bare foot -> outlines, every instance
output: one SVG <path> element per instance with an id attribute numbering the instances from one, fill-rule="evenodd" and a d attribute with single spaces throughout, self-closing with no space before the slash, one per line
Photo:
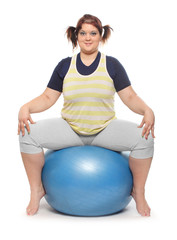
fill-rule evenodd
<path id="1" fill-rule="evenodd" d="M 134 199 L 136 203 L 136 206 L 137 210 L 141 216 L 150 216 L 150 212 L 151 210 L 147 203 L 147 202 L 144 195 L 144 191 L 141 191 L 137 192 L 137 191 L 133 189 L 132 194 L 131 194 Z"/>
<path id="2" fill-rule="evenodd" d="M 31 196 L 29 204 L 26 210 L 27 214 L 27 215 L 31 216 L 35 214 L 38 210 L 39 209 L 39 205 L 40 201 L 45 194 L 44 188 L 42 186 L 39 190 L 35 190 L 31 191 Z"/>

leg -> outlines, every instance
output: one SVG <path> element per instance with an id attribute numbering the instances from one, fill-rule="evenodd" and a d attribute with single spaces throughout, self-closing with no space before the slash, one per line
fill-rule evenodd
<path id="1" fill-rule="evenodd" d="M 46 148 L 56 150 L 71 146 L 83 145 L 83 143 L 78 136 L 63 119 L 52 119 L 44 120 L 40 121 L 35 124 L 30 125 L 30 136 L 25 130 L 25 137 L 20 134 L 19 138 L 20 144 L 21 154 L 28 178 L 30 186 L 31 194 L 30 200 L 29 204 L 27 208 L 27 215 L 33 215 L 37 212 L 41 198 L 44 196 L 45 192 L 42 183 L 41 178 L 41 174 L 44 163 L 44 155 L 43 148 Z"/>
<path id="2" fill-rule="evenodd" d="M 103 147 L 116 151 L 131 151 L 130 156 L 129 162 L 130 168 L 132 172 L 133 178 L 133 190 L 132 195 L 136 203 L 138 212 L 143 216 L 150 216 L 150 209 L 145 199 L 145 185 L 152 159 L 153 153 L 153 139 L 150 134 L 148 140 L 141 137 L 142 129 L 137 128 L 136 124 L 130 122 L 118 120 L 116 119 L 111 122 L 105 129 L 96 136 L 91 145 L 95 145 Z"/>
<path id="3" fill-rule="evenodd" d="M 27 174 L 30 186 L 31 194 L 30 201 L 26 211 L 28 215 L 33 215 L 37 212 L 39 207 L 39 203 L 41 199 L 45 194 L 41 179 L 41 174 L 44 163 L 44 154 L 42 151 L 41 153 L 33 154 L 21 153 L 21 154 L 26 172 Z"/>
<path id="4" fill-rule="evenodd" d="M 146 201 L 145 196 L 145 185 L 146 181 L 149 171 L 152 160 L 152 158 L 141 159 L 137 159 L 133 158 L 130 156 L 129 161 L 129 165 L 132 172 L 133 178 L 133 186 L 132 195 L 136 203 L 137 211 L 143 216 L 150 216 L 150 209 Z"/>

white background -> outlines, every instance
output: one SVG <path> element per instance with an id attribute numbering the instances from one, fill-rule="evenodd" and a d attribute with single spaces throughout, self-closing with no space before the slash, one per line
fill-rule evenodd
<path id="1" fill-rule="evenodd" d="M 173 240 L 177 238 L 176 227 L 176 220 L 177 210 L 176 203 L 177 197 L 176 150 L 176 84 L 177 37 L 176 28 L 177 19 L 175 1 L 171 0 L 119 0 L 99 1 L 91 0 L 87 1 L 75 0 L 71 1 L 43 0 L 7 0 L 0 2 L 0 72 L 1 86 L 0 90 L 1 118 L 1 142 L 0 201 L 0 211 L 1 229 L 0 234 L 2 239 L 72 239 L 140 239 L 161 238 Z M 156 117 L 156 127 L 155 132 L 156 138 L 154 159 L 147 183 L 147 198 L 152 210 L 152 215 L 149 219 L 138 216 L 133 200 L 123 213 L 107 217 L 89 218 L 70 217 L 55 213 L 43 199 L 38 215 L 28 218 L 24 212 L 29 199 L 29 190 L 28 183 L 20 156 L 17 133 L 18 113 L 20 106 L 43 92 L 55 67 L 62 58 L 73 55 L 72 46 L 66 41 L 65 30 L 70 25 L 76 26 L 77 20 L 86 13 L 90 13 L 101 19 L 103 25 L 110 24 L 114 31 L 107 45 L 101 47 L 100 51 L 117 58 L 124 66 L 135 90 L 142 99 L 154 110 Z M 142 117 L 135 114 L 125 107 L 116 96 L 116 105 L 117 117 L 141 123 Z M 33 120 L 60 116 L 62 97 L 52 108 L 43 113 L 32 115 Z"/>

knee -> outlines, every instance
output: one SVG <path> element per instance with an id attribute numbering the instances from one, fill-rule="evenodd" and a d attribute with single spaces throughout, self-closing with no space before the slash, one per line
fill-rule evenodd
<path id="1" fill-rule="evenodd" d="M 25 142 L 29 142 L 29 135 L 26 128 L 25 127 L 25 132 L 24 136 L 22 136 L 22 132 L 20 130 L 19 138 L 19 142 L 20 144 Z"/>
<path id="2" fill-rule="evenodd" d="M 42 151 L 42 148 L 35 140 L 31 135 L 31 134 L 32 133 L 28 134 L 26 127 L 25 130 L 25 134 L 23 137 L 21 131 L 19 135 L 19 140 L 20 150 L 21 152 L 26 153 L 34 154 L 38 153 Z"/>
<path id="3" fill-rule="evenodd" d="M 146 158 L 153 157 L 154 151 L 154 139 L 150 133 L 147 140 L 146 138 L 145 140 L 145 137 L 139 136 L 139 139 L 137 143 L 132 150 L 131 154 L 130 155 L 135 158 L 140 158 L 144 159 Z"/>
<path id="4" fill-rule="evenodd" d="M 154 147 L 154 139 L 150 133 L 147 140 L 146 138 L 145 140 L 145 137 L 141 137 L 140 140 L 139 145 L 143 145 L 145 148 L 149 148 Z"/>

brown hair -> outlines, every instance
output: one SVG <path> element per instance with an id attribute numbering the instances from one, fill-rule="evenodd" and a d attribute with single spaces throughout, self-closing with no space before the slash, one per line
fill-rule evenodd
<path id="1" fill-rule="evenodd" d="M 114 30 L 108 25 L 102 26 L 102 24 L 100 20 L 98 18 L 94 16 L 89 14 L 85 14 L 82 18 L 80 18 L 76 26 L 77 27 L 71 27 L 73 26 L 68 27 L 66 31 L 67 37 L 68 40 L 72 42 L 73 48 L 74 49 L 77 45 L 77 37 L 79 32 L 82 27 L 82 24 L 85 23 L 91 24 L 97 28 L 99 32 L 102 37 L 102 40 L 101 40 L 104 44 L 107 41 L 111 34 L 111 30 Z M 102 32 L 103 34 L 103 36 L 102 36 Z M 103 32 L 104 31 L 104 34 Z"/>

